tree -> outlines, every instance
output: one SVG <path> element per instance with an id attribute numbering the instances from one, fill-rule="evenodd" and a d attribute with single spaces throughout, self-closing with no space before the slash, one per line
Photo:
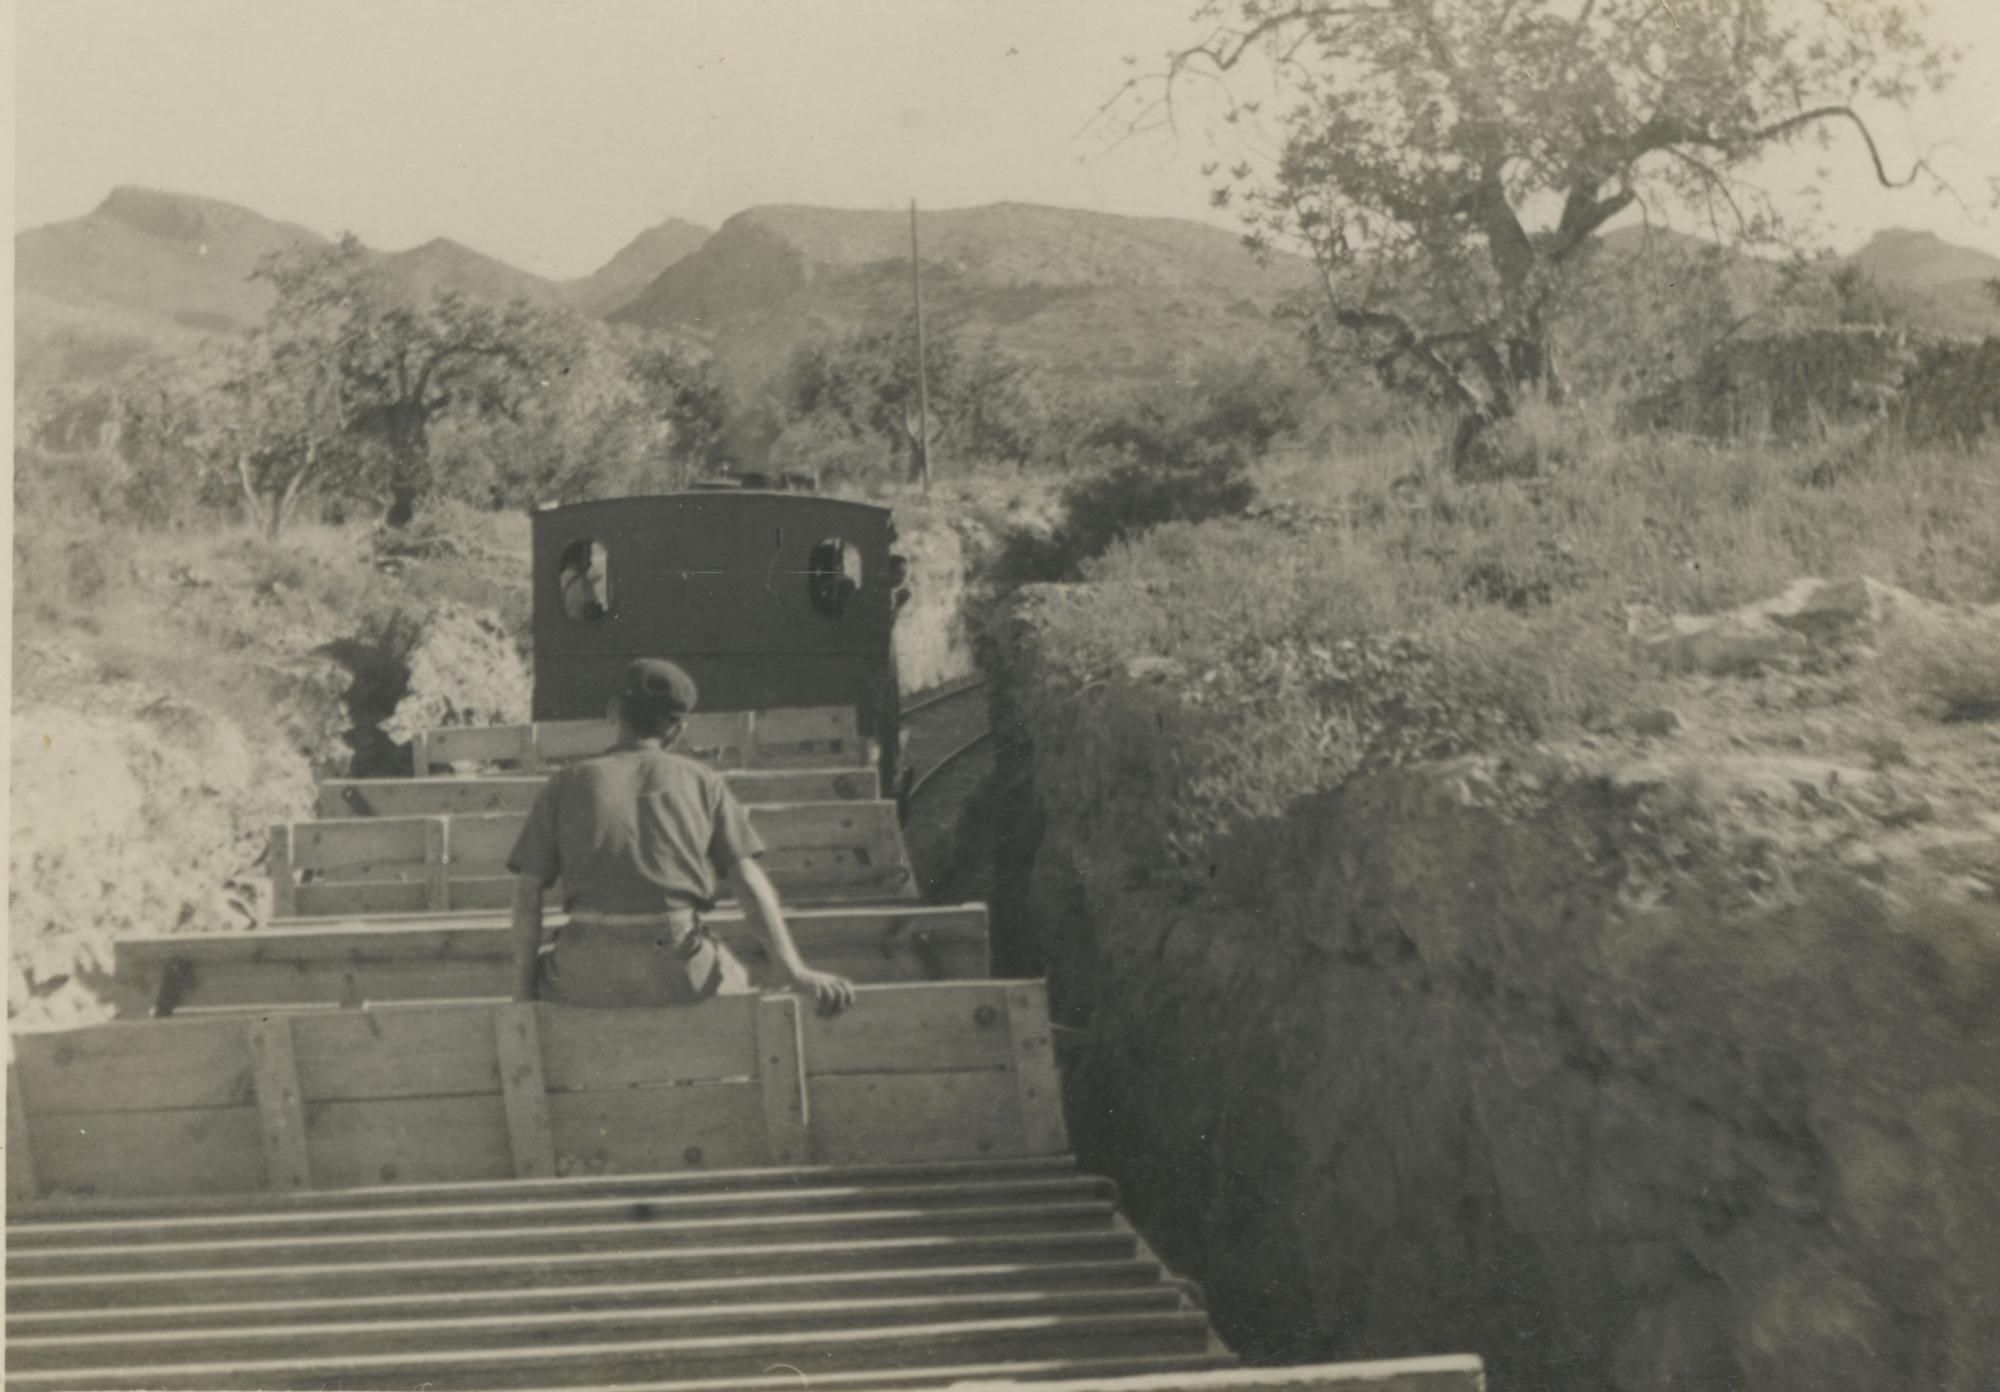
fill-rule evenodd
<path id="1" fill-rule="evenodd" d="M 374 451 L 390 526 L 401 526 L 436 485 L 430 450 L 432 431 L 445 418 L 514 418 L 531 397 L 550 388 L 579 353 L 576 328 L 522 301 L 496 307 L 446 290 L 421 303 L 388 277 L 370 253 L 350 235 L 331 247 L 277 255 L 257 272 L 278 291 L 268 322 L 271 341 L 288 346 L 295 361 L 324 367 L 336 382 L 346 433 L 356 445 Z"/>
<path id="2" fill-rule="evenodd" d="M 1261 63 L 1288 104 L 1275 117 L 1276 148 L 1230 168 L 1214 198 L 1242 213 L 1254 248 L 1300 245 L 1317 265 L 1331 321 L 1366 343 L 1382 370 L 1414 369 L 1463 414 L 1462 446 L 1483 424 L 1512 414 L 1523 392 L 1561 393 L 1551 346 L 1551 309 L 1596 232 L 1623 213 L 1693 209 L 1722 240 L 1762 243 L 1789 235 L 1775 203 L 1747 177 L 1756 158 L 1776 146 L 1856 132 L 1881 184 L 1898 188 L 1929 171 L 1922 161 L 1892 173 L 1870 127 L 1869 113 L 1944 85 L 1953 60 L 1917 32 L 1922 10 L 1888 0 L 1483 0 L 1210 0 L 1195 13 L 1205 37 L 1169 55 L 1164 71 L 1128 83 L 1121 96 L 1146 103 L 1132 119 L 1138 129 L 1171 117 L 1177 87 L 1198 75 L 1218 79 Z M 1246 130 L 1262 126 L 1259 103 L 1231 99 L 1228 118 Z"/>
<path id="3" fill-rule="evenodd" d="M 855 330 L 834 341 L 803 345 L 792 357 L 783 389 L 786 429 L 773 451 L 781 456 L 787 444 L 806 439 L 823 448 L 847 446 L 851 453 L 887 452 L 913 478 L 917 472 L 921 436 L 914 322 Z M 1031 446 L 1018 426 L 1021 369 L 1001 356 L 991 343 L 938 329 L 926 335 L 930 444 L 939 455 L 974 460 L 1021 460 Z"/>
<path id="4" fill-rule="evenodd" d="M 726 457 L 725 438 L 729 402 L 715 371 L 713 360 L 671 341 L 653 337 L 631 350 L 626 359 L 626 375 L 664 438 L 664 454 L 675 465 L 680 485 L 724 467 Z"/>

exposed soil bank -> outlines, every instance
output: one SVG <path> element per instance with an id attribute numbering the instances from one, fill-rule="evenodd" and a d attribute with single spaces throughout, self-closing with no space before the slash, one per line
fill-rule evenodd
<path id="1" fill-rule="evenodd" d="M 1137 1220 L 1170 1262 L 1205 1284 L 1223 1335 L 1251 1359 L 1281 1361 L 1474 1351 L 1487 1357 L 1497 1387 L 1570 1389 L 1978 1389 L 2000 1363 L 2000 1015 L 2000 904 L 1960 882 L 1992 874 L 1992 835 L 1958 838 L 1866 775 L 1801 792 L 1798 766 L 1768 780 L 1794 800 L 1784 809 L 1617 751 L 1420 766 L 1362 776 L 1239 832 L 1191 868 L 1132 831 L 1149 789 L 1152 687 L 1126 674 L 1079 686 L 1050 672 L 1031 605 L 1002 641 L 1011 772 L 999 834 L 1003 953 L 1047 959 L 1059 1018 L 1080 1032 L 1065 1069 L 1070 1126 L 1086 1163 L 1118 1177 Z M 1911 875 L 1850 849 L 1901 834 L 1911 816 L 1934 827 Z M 1844 844 L 1754 829 L 1753 806 L 1775 827 L 1810 816 L 1873 828 Z"/>

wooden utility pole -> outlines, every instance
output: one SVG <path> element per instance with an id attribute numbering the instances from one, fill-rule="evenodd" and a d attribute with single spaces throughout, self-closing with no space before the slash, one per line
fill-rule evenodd
<path id="1" fill-rule="evenodd" d="M 921 289 L 916 200 L 912 199 L 910 207 L 911 268 L 916 327 L 918 396 L 919 400 L 918 473 L 924 492 L 930 491 L 931 467 L 928 416 L 927 368 L 926 340 Z"/>

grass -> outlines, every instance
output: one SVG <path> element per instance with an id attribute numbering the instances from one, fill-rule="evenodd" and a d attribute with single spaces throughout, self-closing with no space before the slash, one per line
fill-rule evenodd
<path id="1" fill-rule="evenodd" d="M 1537 422 L 1539 476 L 1466 483 L 1435 466 L 1436 444 L 1418 434 L 1343 452 L 1275 454 L 1259 468 L 1256 517 L 1169 524 L 1119 545 L 1086 566 L 1086 578 L 1125 590 L 1118 602 L 1052 605 L 1041 614 L 1041 659 L 1088 684 L 1141 655 L 1171 657 L 1179 674 L 1156 696 L 1139 680 L 1080 715 L 1051 704 L 1040 714 L 1081 739 L 1109 742 L 1070 761 L 1091 795 L 1118 797 L 1111 782 L 1134 784 L 1133 812 L 1183 844 L 1380 763 L 1430 758 L 1616 725 L 1661 699 L 1663 677 L 1637 660 L 1624 637 L 1626 605 L 1705 613 L 1770 596 L 1801 575 L 1870 575 L 1937 602 L 2000 601 L 2000 445 L 1973 452 L 1879 446 L 1849 457 L 1831 480 L 1813 451 L 1726 447 L 1667 437 L 1622 438 L 1590 421 Z M 1945 719 L 1981 718 L 2000 694 L 2000 649 L 1911 634 L 1883 663 L 1919 708 Z"/>
<path id="2" fill-rule="evenodd" d="M 15 641 L 46 654 L 17 667 L 16 686 L 34 692 L 55 675 L 81 686 L 124 681 L 189 700 L 250 730 L 274 729 L 273 669 L 337 643 L 404 657 L 423 616 L 447 599 L 495 611 L 524 640 L 528 624 L 526 518 L 449 508 L 428 519 L 419 554 L 385 559 L 372 526 L 300 524 L 273 544 L 253 528 L 227 524 L 196 528 L 155 528 L 130 521 L 92 521 L 78 511 L 44 508 L 22 519 L 15 536 Z"/>

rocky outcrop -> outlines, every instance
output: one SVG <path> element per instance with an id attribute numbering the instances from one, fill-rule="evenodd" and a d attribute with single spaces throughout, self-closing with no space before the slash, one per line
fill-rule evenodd
<path id="1" fill-rule="evenodd" d="M 497 615 L 456 604 L 443 604 L 428 612 L 403 661 L 408 673 L 406 689 L 379 728 L 397 744 L 405 744 L 420 730 L 454 725 L 523 723 L 531 718 L 533 680 L 518 646 Z"/>
<path id="2" fill-rule="evenodd" d="M 997 932 L 1034 935 L 1064 1028 L 1068 1113 L 1081 1153 L 1119 1177 L 1134 1216 L 1170 1262 L 1204 1283 L 1224 1337 L 1260 1361 L 1385 1356 L 1443 1347 L 1477 1349 L 1500 1385 L 1574 1389 L 1978 1389 L 2000 1359 L 2000 1180 L 1988 1160 L 2000 1147 L 2000 885 L 2000 737 L 1977 720 L 1938 725 L 1867 696 L 1890 629 L 1850 642 L 1900 601 L 1873 584 L 1798 586 L 1755 618 L 1790 637 L 1798 662 L 1736 665 L 1665 681 L 1657 717 L 1587 736 L 1440 761 L 1376 765 L 1196 846 L 1152 839 L 1160 822 L 1135 811 L 1168 795 L 1146 746 L 1170 729 L 1243 739 L 1226 711 L 1204 728 L 1161 718 L 1200 691 L 1172 661 L 1122 662 L 1079 687 L 1065 671 L 1057 615 L 1089 592 L 1027 599 L 1010 631 L 1004 696 L 1020 800 L 996 837 L 1022 887 Z"/>
<path id="3" fill-rule="evenodd" d="M 47 703 L 20 706 L 13 718 L 9 911 L 9 1019 L 13 1028 L 54 1028 L 93 1022 L 110 1014 L 111 940 L 118 935 L 183 931 L 233 931 L 254 926 L 263 913 L 265 884 L 258 871 L 270 822 L 308 814 L 313 788 L 309 761 L 282 743 L 186 701 L 137 687 L 117 686 L 95 692 L 89 714 Z"/>

